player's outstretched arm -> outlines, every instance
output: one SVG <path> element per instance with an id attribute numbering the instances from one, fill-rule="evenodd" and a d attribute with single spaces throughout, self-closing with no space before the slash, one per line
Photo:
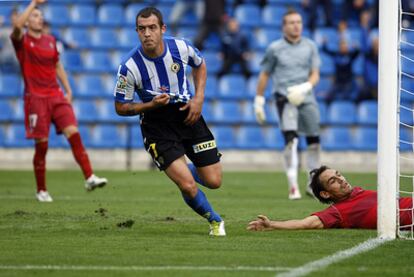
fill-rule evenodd
<path id="1" fill-rule="evenodd" d="M 36 7 L 36 6 L 45 2 L 47 1 L 45 0 L 32 0 L 31 2 L 21 14 L 17 17 L 16 21 L 13 25 L 13 30 L 11 34 L 11 37 L 15 40 L 20 40 L 23 36 L 23 29 L 25 25 L 25 24 L 29 17 L 31 13 Z"/>
<path id="2" fill-rule="evenodd" d="M 257 219 L 249 223 L 246 230 L 255 231 L 259 231 L 282 230 L 288 230 L 311 229 L 321 229 L 324 227 L 322 221 L 316 216 L 310 216 L 303 219 L 298 220 L 276 221 L 270 221 L 267 217 L 263 215 L 259 215 Z"/>
<path id="3" fill-rule="evenodd" d="M 118 115 L 125 116 L 134 116 L 139 114 L 143 112 L 149 111 L 168 104 L 170 100 L 170 96 L 168 94 L 164 93 L 154 97 L 152 101 L 144 103 L 126 102 L 115 102 L 115 109 Z"/>

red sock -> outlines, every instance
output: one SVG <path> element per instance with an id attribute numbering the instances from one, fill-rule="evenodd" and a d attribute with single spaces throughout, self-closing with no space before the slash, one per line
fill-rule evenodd
<path id="1" fill-rule="evenodd" d="M 33 160 L 34 171 L 36 180 L 37 188 L 37 193 L 41 190 L 46 191 L 46 182 L 45 178 L 46 164 L 46 155 L 48 148 L 48 141 L 43 141 L 45 142 L 39 142 L 35 144 L 35 152 Z"/>
<path id="2" fill-rule="evenodd" d="M 82 142 L 79 132 L 76 133 L 70 136 L 68 140 L 71 146 L 72 152 L 77 163 L 78 163 L 82 170 L 85 179 L 89 178 L 92 174 L 93 173 L 91 165 L 87 154 Z"/>

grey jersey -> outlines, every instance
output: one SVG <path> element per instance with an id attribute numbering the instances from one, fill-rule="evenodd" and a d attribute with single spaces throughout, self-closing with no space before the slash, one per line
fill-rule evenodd
<path id="1" fill-rule="evenodd" d="M 289 43 L 284 37 L 270 44 L 261 63 L 263 71 L 267 73 L 271 76 L 273 84 L 272 92 L 286 95 L 287 93 L 286 89 L 290 86 L 299 84 L 308 81 L 311 70 L 320 68 L 320 58 L 316 44 L 308 38 L 302 37 L 298 43 L 295 44 Z"/>

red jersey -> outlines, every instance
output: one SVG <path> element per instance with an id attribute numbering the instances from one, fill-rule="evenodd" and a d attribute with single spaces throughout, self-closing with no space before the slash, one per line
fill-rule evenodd
<path id="1" fill-rule="evenodd" d="M 59 60 L 59 54 L 57 50 L 55 37 L 43 34 L 40 38 L 33 37 L 26 33 L 23 36 L 21 40 L 16 40 L 12 38 L 13 45 L 15 49 L 18 60 L 20 64 L 25 86 L 25 94 L 34 94 L 40 96 L 60 96 L 64 94 L 57 81 L 56 69 L 56 65 Z"/>
<path id="2" fill-rule="evenodd" d="M 373 229 L 377 229 L 377 191 L 365 190 L 359 187 L 355 187 L 352 192 L 350 197 L 344 201 L 332 205 L 326 209 L 312 214 L 318 216 L 325 228 L 350 228 Z M 400 211 L 400 220 L 401 226 L 411 224 L 412 220 L 411 211 Z M 412 198 L 407 197 L 399 199 L 399 205 L 401 209 L 413 209 Z"/>

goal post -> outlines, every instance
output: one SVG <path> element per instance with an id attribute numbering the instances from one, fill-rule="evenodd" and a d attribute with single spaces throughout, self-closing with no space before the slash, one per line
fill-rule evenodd
<path id="1" fill-rule="evenodd" d="M 398 158 L 399 116 L 398 108 L 399 82 L 399 34 L 400 30 L 399 25 L 400 21 L 399 4 L 399 0 L 379 0 L 379 61 L 378 84 L 378 159 L 377 170 L 378 192 L 378 237 L 386 239 L 395 239 L 397 232 L 397 199 L 399 162 Z"/>

